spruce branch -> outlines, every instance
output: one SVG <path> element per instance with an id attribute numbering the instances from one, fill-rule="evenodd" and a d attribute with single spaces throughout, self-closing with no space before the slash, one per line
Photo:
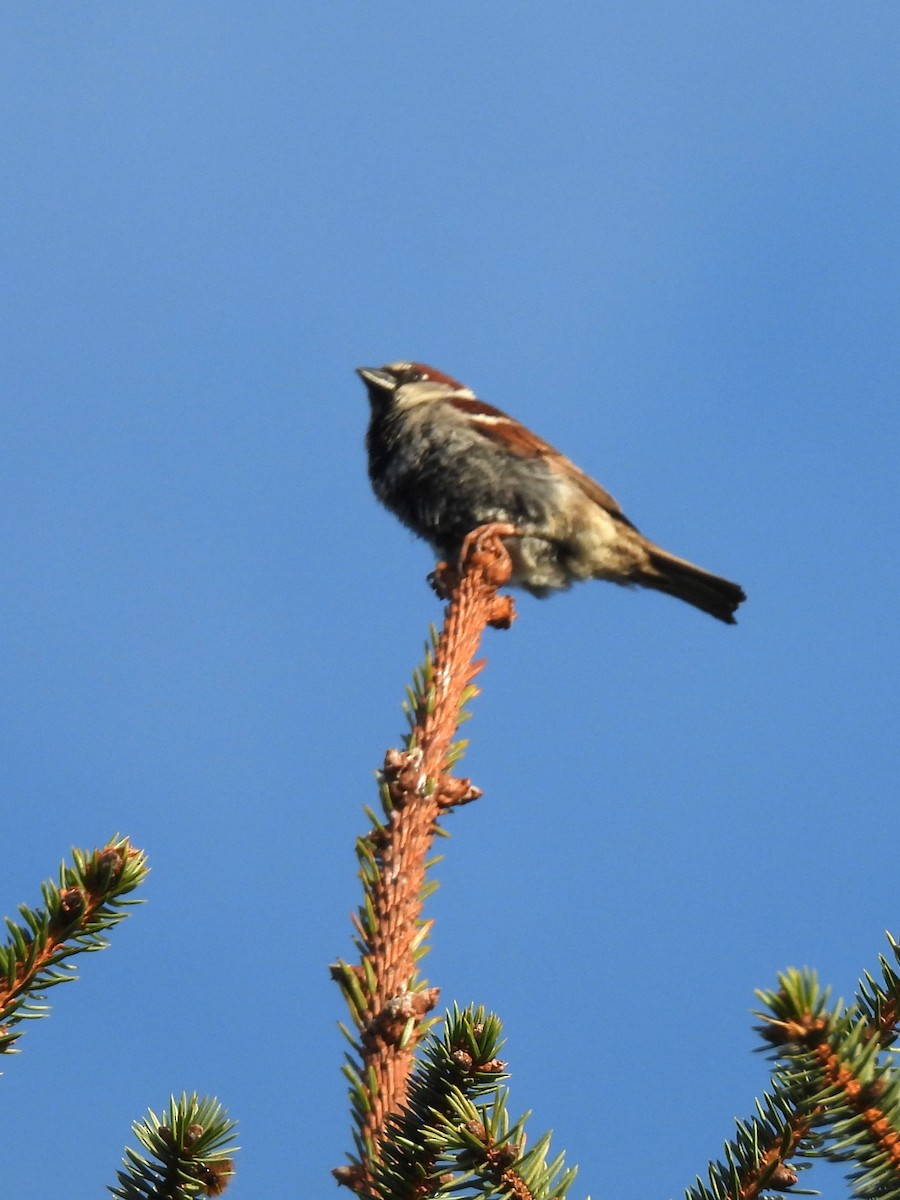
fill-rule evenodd
<path id="1" fill-rule="evenodd" d="M 122 1168 L 117 1172 L 118 1186 L 107 1189 L 120 1200 L 187 1200 L 199 1196 L 217 1196 L 223 1193 L 235 1171 L 232 1156 L 237 1148 L 232 1145 L 236 1126 L 216 1099 L 208 1097 L 201 1099 L 194 1093 L 189 1097 L 183 1093 L 179 1100 L 171 1096 L 167 1112 L 158 1117 L 151 1109 L 145 1119 L 134 1123 L 133 1131 L 147 1155 L 127 1147 Z"/>
<path id="2" fill-rule="evenodd" d="M 417 964 L 425 952 L 430 923 L 422 920 L 422 905 L 430 886 L 426 879 L 429 854 L 442 814 L 481 795 L 468 781 L 448 774 L 464 748 L 454 738 L 466 705 L 478 692 L 471 682 L 484 663 L 472 661 L 486 627 L 508 628 L 514 616 L 511 599 L 497 594 L 510 575 L 511 563 L 501 538 L 517 533 L 510 525 L 489 525 L 476 530 L 464 542 L 458 570 L 442 564 L 435 573 L 436 589 L 449 601 L 441 634 L 429 650 L 408 694 L 408 715 L 411 727 L 402 750 L 388 751 L 380 777 L 381 817 L 370 812 L 371 830 L 356 843 L 364 900 L 354 919 L 360 962 L 334 964 L 331 974 L 342 988 L 356 1033 L 345 1030 L 353 1048 L 344 1068 L 351 1085 L 356 1159 L 334 1172 L 339 1181 L 359 1190 L 372 1181 L 389 1118 L 404 1108 L 416 1045 L 430 1025 L 426 1014 L 437 1004 L 438 992 L 418 977 Z"/>
<path id="3" fill-rule="evenodd" d="M 882 954 L 879 959 L 882 975 L 882 982 L 877 981 L 870 973 L 866 972 L 857 993 L 857 1007 L 867 1020 L 872 1036 L 877 1037 L 882 1048 L 889 1049 L 895 1045 L 900 1025 L 900 976 Z M 900 944 L 888 932 L 887 937 L 895 962 L 900 964 Z"/>
<path id="4" fill-rule="evenodd" d="M 497 1017 L 474 1005 L 462 1010 L 455 1006 L 445 1019 L 441 1036 L 428 1037 L 411 1079 L 405 1111 L 390 1118 L 381 1159 L 376 1165 L 370 1194 L 380 1200 L 416 1200 L 444 1196 L 516 1197 L 520 1200 L 562 1200 L 577 1172 L 565 1169 L 562 1156 L 548 1164 L 549 1135 L 545 1135 L 526 1153 L 525 1116 L 511 1125 L 507 1113 L 506 1064 L 500 1060 L 501 1026 Z"/>
<path id="5" fill-rule="evenodd" d="M 456 570 L 441 564 L 434 577 L 438 592 L 450 600 L 441 634 L 433 639 L 407 693 L 410 731 L 401 749 L 388 751 L 379 778 L 381 813 L 366 810 L 372 826 L 356 845 L 364 899 L 354 919 L 358 963 L 338 962 L 331 969 L 348 1003 L 353 1028 L 344 1030 L 351 1046 L 344 1069 L 351 1086 L 356 1156 L 332 1174 L 365 1200 L 427 1200 L 454 1197 L 504 1197 L 516 1200 L 562 1200 L 576 1175 L 559 1156 L 549 1162 L 549 1134 L 526 1150 L 525 1119 L 510 1122 L 497 1017 L 480 1009 L 451 1010 L 438 1037 L 430 1014 L 439 996 L 417 973 L 432 923 L 422 917 L 423 902 L 435 885 L 426 878 L 433 837 L 445 834 L 438 822 L 444 813 L 481 795 L 469 781 L 450 774 L 466 743 L 453 741 L 469 700 L 479 693 L 472 681 L 484 664 L 473 659 L 486 626 L 508 627 L 514 615 L 510 601 L 496 592 L 509 578 L 510 562 L 501 540 L 517 533 L 511 526 L 486 526 L 469 535 Z M 813 1194 L 795 1185 L 816 1156 L 849 1163 L 856 1196 L 900 1200 L 900 1078 L 891 1055 L 900 1027 L 900 972 L 882 956 L 880 980 L 866 972 L 853 1005 L 833 1004 L 811 971 L 785 971 L 776 991 L 758 993 L 765 1006 L 760 1033 L 775 1060 L 770 1085 L 750 1119 L 741 1121 L 719 1160 L 686 1193 L 687 1200 L 762 1200 L 782 1193 Z M 900 964 L 900 944 L 888 937 L 895 964 Z"/>
<path id="6" fill-rule="evenodd" d="M 883 959 L 884 989 L 867 974 L 855 1004 L 845 1008 L 840 1000 L 829 1008 L 829 989 L 820 989 L 815 972 L 790 970 L 779 977 L 778 991 L 757 993 L 765 1005 L 761 1033 L 773 1050 L 798 1110 L 804 1111 L 821 1136 L 800 1151 L 808 1157 L 823 1157 L 836 1162 L 852 1162 L 851 1179 L 857 1196 L 900 1197 L 900 1078 L 891 1056 L 884 1051 L 885 1014 L 897 982 L 893 971 Z"/>
<path id="7" fill-rule="evenodd" d="M 21 1021 L 46 1016 L 50 1007 L 44 1003 L 44 993 L 51 987 L 75 978 L 75 965 L 70 961 L 75 955 L 104 949 L 108 944 L 105 934 L 127 915 L 127 907 L 141 901 L 127 896 L 141 884 L 149 871 L 144 854 L 132 846 L 126 838 L 117 838 L 101 849 L 92 852 L 73 850 L 71 864 L 61 863 L 58 885 L 48 881 L 42 885 L 43 908 L 20 907 L 21 924 L 6 918 L 8 942 L 0 948 L 0 1053 L 15 1052 L 14 1046 L 19 1034 L 12 1032 Z"/>
<path id="8" fill-rule="evenodd" d="M 771 1089 L 756 1101 L 757 1115 L 746 1121 L 737 1121 L 737 1137 L 725 1144 L 723 1160 L 708 1164 L 707 1183 L 698 1177 L 695 1186 L 686 1190 L 687 1200 L 751 1200 L 789 1190 L 795 1195 L 811 1194 L 794 1187 L 800 1177 L 790 1159 L 811 1149 L 815 1141 L 815 1120 L 805 1104 L 798 1104 L 788 1076 L 776 1071 L 773 1075 Z M 810 1163 L 802 1163 L 800 1168 L 808 1168 Z"/>

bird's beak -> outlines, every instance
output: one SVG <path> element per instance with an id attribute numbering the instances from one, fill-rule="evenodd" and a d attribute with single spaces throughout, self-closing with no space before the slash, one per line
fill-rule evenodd
<path id="1" fill-rule="evenodd" d="M 357 373 L 367 385 L 382 391 L 394 389 L 396 382 L 394 377 L 388 370 L 365 367 L 360 367 L 356 369 Z"/>

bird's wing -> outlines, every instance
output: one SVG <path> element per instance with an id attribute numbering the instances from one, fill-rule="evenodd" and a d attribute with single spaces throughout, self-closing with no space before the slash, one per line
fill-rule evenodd
<path id="1" fill-rule="evenodd" d="M 588 498 L 629 527 L 635 528 L 622 511 L 616 500 L 594 480 L 551 445 L 502 411 L 480 400 L 454 397 L 454 405 L 468 416 L 473 428 L 483 436 L 501 446 L 511 455 L 517 455 L 523 458 L 543 460 L 549 468 L 576 483 Z"/>

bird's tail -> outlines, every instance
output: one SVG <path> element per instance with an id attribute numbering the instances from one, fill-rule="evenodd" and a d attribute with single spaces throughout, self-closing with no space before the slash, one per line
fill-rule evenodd
<path id="1" fill-rule="evenodd" d="M 647 548 L 649 552 L 648 564 L 641 572 L 638 582 L 642 585 L 676 597 L 728 624 L 736 624 L 734 612 L 746 598 L 743 589 L 737 584 L 708 572 L 651 544 Z"/>

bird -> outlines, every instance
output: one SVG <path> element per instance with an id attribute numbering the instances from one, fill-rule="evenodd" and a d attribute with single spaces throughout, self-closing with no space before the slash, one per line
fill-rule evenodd
<path id="1" fill-rule="evenodd" d="M 399 361 L 377 368 L 356 368 L 369 393 L 370 417 L 366 438 L 369 477 L 377 498 L 413 532 L 428 542 L 439 557 L 454 562 L 467 535 L 480 526 L 501 522 L 515 526 L 516 536 L 503 539 L 513 564 L 510 584 L 542 598 L 582 580 L 596 579 L 652 589 L 673 596 L 727 624 L 736 624 L 734 613 L 747 596 L 738 584 L 709 572 L 651 542 L 625 515 L 616 500 L 573 462 L 510 415 L 480 400 L 475 392 L 447 374 L 423 363 Z"/>

